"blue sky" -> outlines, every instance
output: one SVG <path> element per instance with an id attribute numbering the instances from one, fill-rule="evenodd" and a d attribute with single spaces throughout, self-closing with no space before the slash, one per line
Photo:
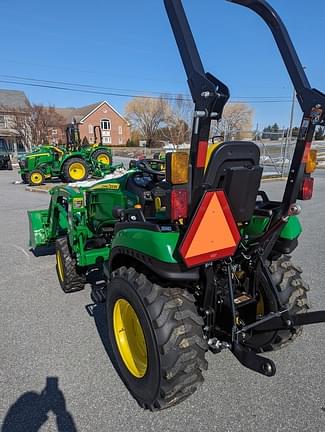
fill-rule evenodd
<path id="1" fill-rule="evenodd" d="M 34 0 L 1 0 L 0 7 L 1 24 L 0 28 L 1 52 L 0 80 L 13 80 L 2 75 L 18 76 L 46 80 L 88 84 L 113 89 L 124 89 L 131 93 L 135 91 L 170 93 L 188 93 L 185 75 L 164 8 L 162 0 L 121 0 L 117 1 L 93 0 L 89 2 L 57 0 L 53 2 Z M 247 100 L 253 97 L 274 98 L 288 100 L 281 103 L 254 103 L 255 121 L 260 127 L 277 121 L 280 125 L 288 125 L 292 87 L 270 32 L 259 17 L 245 8 L 222 0 L 183 0 L 206 68 L 229 86 L 233 100 Z M 316 0 L 311 3 L 304 0 L 269 0 L 284 19 L 313 86 L 325 91 L 325 57 L 323 53 L 323 31 L 325 27 L 325 0 Z M 127 99 L 122 97 L 97 95 L 18 85 L 0 82 L 0 88 L 23 89 L 32 102 L 62 106 L 82 106 L 105 98 L 122 112 Z M 296 110 L 296 123 L 299 123 L 299 109 Z"/>

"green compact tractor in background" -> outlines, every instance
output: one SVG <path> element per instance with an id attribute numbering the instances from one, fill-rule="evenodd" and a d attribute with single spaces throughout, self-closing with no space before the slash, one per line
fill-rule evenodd
<path id="1" fill-rule="evenodd" d="M 19 161 L 21 177 L 23 182 L 35 186 L 41 185 L 46 180 L 54 178 L 59 178 L 66 183 L 86 180 L 89 174 L 96 177 L 103 177 L 113 171 L 112 162 L 112 152 L 108 147 L 101 144 L 101 139 L 99 145 L 97 142 L 97 127 L 101 138 L 101 130 L 98 126 L 94 126 L 95 142 L 93 145 L 82 146 L 78 126 L 75 122 L 67 127 L 67 145 L 63 146 L 43 145 L 25 156 Z"/>
<path id="2" fill-rule="evenodd" d="M 203 380 L 203 372 L 207 367 L 206 352 L 219 353 L 226 348 L 246 367 L 267 377 L 276 373 L 275 363 L 260 353 L 283 348 L 301 334 L 303 325 L 325 322 L 325 311 L 310 312 L 307 297 L 308 285 L 302 280 L 302 270 L 292 262 L 288 255 L 297 247 L 302 228 L 298 217 L 301 209 L 296 200 L 311 200 L 314 180 L 311 175 L 315 168 L 315 154 L 310 148 L 316 126 L 325 123 L 325 95 L 311 88 L 285 27 L 277 13 L 263 0 L 232 0 L 257 12 L 271 29 L 295 88 L 303 113 L 303 118 L 282 202 L 273 200 L 260 188 L 262 172 L 259 148 L 254 142 L 223 142 L 208 150 L 211 120 L 220 120 L 230 94 L 227 86 L 209 73 L 205 72 L 180 0 L 165 0 L 165 4 L 187 75 L 190 89 L 195 105 L 193 130 L 190 154 L 179 152 L 167 153 L 165 160 L 148 160 L 134 161 L 131 168 L 122 175 L 99 181 L 89 187 L 57 187 L 52 190 L 49 210 L 29 211 L 31 248 L 55 244 L 57 275 L 63 291 L 68 293 L 84 289 L 87 276 L 95 266 L 103 266 L 106 283 L 104 288 L 91 287 L 94 302 L 106 301 L 107 326 L 112 361 L 125 385 L 143 409 L 158 410 L 173 406 L 194 393 Z"/>
<path id="3" fill-rule="evenodd" d="M 3 170 L 12 170 L 13 168 L 9 150 L 6 142 L 4 139 L 0 139 L 0 169 Z"/>

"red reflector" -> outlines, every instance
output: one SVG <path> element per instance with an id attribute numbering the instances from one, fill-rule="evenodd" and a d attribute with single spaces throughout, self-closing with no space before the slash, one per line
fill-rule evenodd
<path id="1" fill-rule="evenodd" d="M 311 142 L 307 142 L 309 143 L 306 143 L 305 149 L 302 161 L 302 163 L 306 163 L 308 160 L 309 153 L 311 148 L 312 143 Z"/>
<path id="2" fill-rule="evenodd" d="M 188 214 L 188 194 L 187 190 L 183 189 L 176 189 L 171 191 L 171 219 L 174 221 L 180 219 L 186 218 Z"/>
<path id="3" fill-rule="evenodd" d="M 315 178 L 309 177 L 305 177 L 302 184 L 299 196 L 300 201 L 301 200 L 309 200 L 311 199 L 313 195 L 314 179 Z"/>
<path id="4" fill-rule="evenodd" d="M 234 255 L 241 237 L 231 211 L 226 197 L 224 191 L 213 191 L 205 193 L 181 244 L 179 252 L 188 268 Z"/>
<path id="5" fill-rule="evenodd" d="M 208 141 L 200 141 L 198 146 L 198 150 L 196 163 L 196 167 L 199 168 L 205 168 L 206 158 L 207 151 L 208 147 Z"/>

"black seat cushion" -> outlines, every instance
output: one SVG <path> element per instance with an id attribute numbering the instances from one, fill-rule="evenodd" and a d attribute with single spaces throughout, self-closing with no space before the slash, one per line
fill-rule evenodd
<path id="1" fill-rule="evenodd" d="M 241 222 L 248 221 L 253 215 L 263 170 L 259 165 L 260 155 L 260 151 L 257 145 L 252 142 L 241 142 L 236 141 L 232 142 L 226 142 L 217 147 L 212 154 L 206 172 L 204 180 L 205 185 L 212 189 L 223 189 L 227 195 L 234 217 L 237 222 Z"/>

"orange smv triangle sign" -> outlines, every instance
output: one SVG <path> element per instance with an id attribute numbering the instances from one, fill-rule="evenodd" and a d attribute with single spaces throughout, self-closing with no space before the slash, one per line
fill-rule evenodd
<path id="1" fill-rule="evenodd" d="M 197 211 L 183 240 L 179 250 L 185 264 L 189 267 L 197 266 L 209 262 L 231 256 L 235 253 L 240 240 L 240 235 L 231 211 L 226 197 L 224 191 L 220 190 L 218 191 L 206 192 L 202 199 Z"/>

